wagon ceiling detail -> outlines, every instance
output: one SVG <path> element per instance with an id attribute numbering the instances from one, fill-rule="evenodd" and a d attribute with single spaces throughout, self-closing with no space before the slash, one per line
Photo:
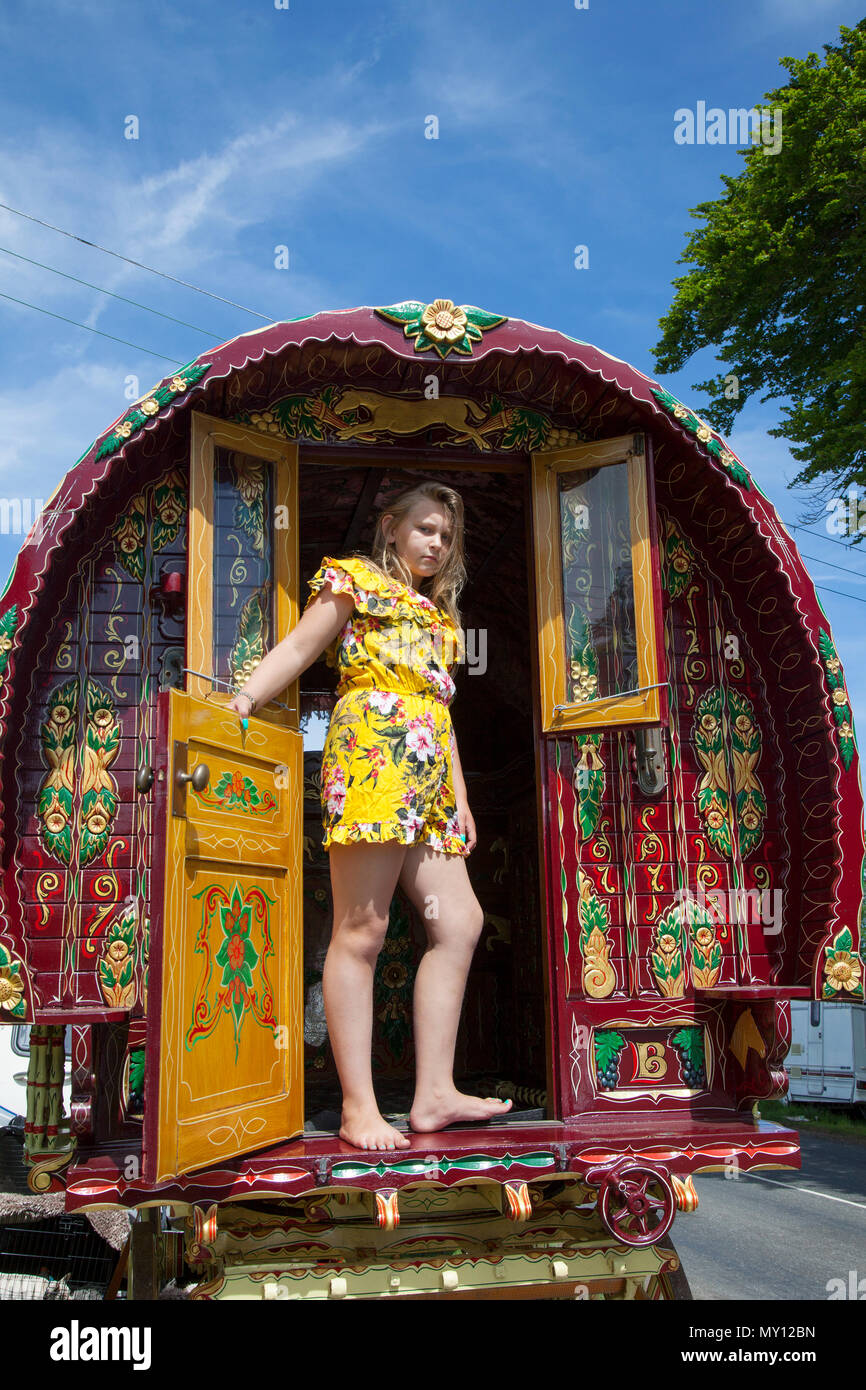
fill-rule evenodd
<path id="1" fill-rule="evenodd" d="M 480 341 L 483 333 L 507 323 L 506 317 L 488 312 L 471 305 L 456 306 L 450 299 L 438 299 L 426 305 L 416 301 L 408 301 L 385 308 L 376 308 L 375 313 L 387 321 L 402 325 L 405 337 L 413 340 L 416 353 L 434 349 L 443 360 L 452 351 L 471 356 L 473 341 Z"/>

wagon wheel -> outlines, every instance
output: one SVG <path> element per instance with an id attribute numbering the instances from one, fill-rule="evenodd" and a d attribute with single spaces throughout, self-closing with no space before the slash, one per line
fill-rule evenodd
<path id="1" fill-rule="evenodd" d="M 605 1226 L 621 1243 L 631 1246 L 647 1246 L 655 1243 L 665 1235 L 672 1224 L 676 1210 L 676 1200 L 671 1184 L 663 1174 L 653 1169 L 631 1163 L 606 1176 L 601 1183 L 598 1199 L 598 1211 Z"/>

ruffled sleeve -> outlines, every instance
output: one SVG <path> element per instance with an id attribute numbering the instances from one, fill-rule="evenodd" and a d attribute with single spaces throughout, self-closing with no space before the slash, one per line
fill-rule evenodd
<path id="1" fill-rule="evenodd" d="M 352 595 L 356 609 L 363 615 L 381 616 L 392 615 L 399 598 L 398 587 L 379 575 L 361 560 L 356 558 L 336 559 L 332 557 L 324 557 L 321 567 L 312 578 L 307 581 L 311 591 L 304 610 L 328 582 L 335 593 L 347 592 Z"/>

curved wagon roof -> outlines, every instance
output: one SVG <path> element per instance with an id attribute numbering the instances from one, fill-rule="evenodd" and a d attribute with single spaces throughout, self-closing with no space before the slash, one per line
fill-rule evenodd
<path id="1" fill-rule="evenodd" d="M 110 506 L 120 477 L 132 470 L 142 482 L 157 453 L 154 443 L 184 412 L 200 411 L 225 419 L 244 418 L 291 394 L 320 389 L 330 380 L 417 394 L 434 373 L 442 395 L 484 393 L 502 404 L 531 403 L 544 417 L 588 440 L 644 430 L 651 435 L 657 471 L 676 461 L 678 494 L 692 498 L 695 522 L 711 566 L 717 562 L 741 608 L 761 617 L 772 600 L 779 622 L 772 636 L 761 630 L 762 653 L 779 666 L 784 650 L 795 649 L 810 667 L 810 697 L 822 710 L 824 738 L 834 768 L 835 826 L 840 858 L 859 861 L 862 854 L 862 803 L 852 713 L 830 627 L 796 547 L 773 506 L 717 431 L 641 371 L 588 343 L 532 323 L 442 301 L 429 306 L 411 300 L 388 308 L 361 307 L 271 324 L 232 339 L 169 375 L 111 424 L 65 475 L 21 550 L 0 601 L 0 759 L 5 728 L 23 717 L 27 680 L 15 680 L 33 663 L 40 644 L 30 640 L 42 597 L 56 592 L 104 504 Z M 449 306 L 444 315 L 465 328 L 463 338 L 438 337 L 434 311 L 439 303 Z M 837 906 L 837 922 L 856 920 L 858 909 L 850 882 Z M 481 457 L 485 442 L 465 446 Z"/>

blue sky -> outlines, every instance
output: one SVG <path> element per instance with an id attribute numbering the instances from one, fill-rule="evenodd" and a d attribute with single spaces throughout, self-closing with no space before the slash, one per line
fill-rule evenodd
<path id="1" fill-rule="evenodd" d="M 720 174 L 738 174 L 743 162 L 734 145 L 677 145 L 674 111 L 685 106 L 753 107 L 788 78 L 778 58 L 818 53 L 864 15 L 854 0 L 592 1 L 579 11 L 572 0 L 350 3 L 201 0 L 119 7 L 114 0 L 57 0 L 50 6 L 0 9 L 0 202 L 274 319 L 358 305 L 446 297 L 542 324 L 594 343 L 654 376 L 652 353 L 696 203 L 721 195 Z M 128 404 L 131 376 L 142 394 L 175 365 L 263 321 L 0 209 L 0 292 L 138 345 L 124 346 L 0 298 L 0 497 L 47 499 L 71 465 Z M 866 729 L 866 556 L 834 545 L 819 518 L 819 536 L 795 534 L 834 630 L 860 730 Z M 768 437 L 780 403 L 748 402 L 729 441 L 788 523 L 814 514 L 815 496 L 786 486 L 800 468 L 783 442 Z M 703 353 L 662 383 L 699 411 L 705 403 L 690 385 L 712 373 L 713 354 Z M 8 255 L 11 250 L 193 325 L 185 328 Z M 5 581 L 22 538 L 0 534 L 0 570 Z M 589 268 L 574 268 L 574 246 L 588 246 Z M 275 268 L 275 246 L 289 247 L 289 269 Z M 425 121 L 438 117 L 438 139 L 425 139 Z M 129 116 L 138 118 L 138 139 L 125 139 Z"/>

